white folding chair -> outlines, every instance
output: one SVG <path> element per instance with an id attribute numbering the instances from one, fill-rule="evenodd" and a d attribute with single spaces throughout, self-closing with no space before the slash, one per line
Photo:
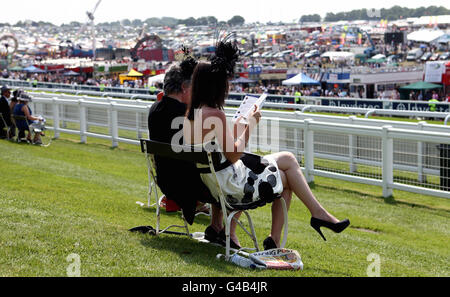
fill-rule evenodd
<path id="1" fill-rule="evenodd" d="M 146 154 L 149 177 L 149 182 L 148 205 L 150 205 L 152 193 L 154 190 L 157 198 L 158 196 L 154 164 L 154 155 L 199 164 L 208 165 L 215 178 L 216 184 L 220 197 L 220 203 L 223 214 L 229 214 L 224 216 L 225 229 L 226 239 L 226 248 L 225 259 L 229 261 L 231 257 L 230 238 L 230 226 L 232 221 L 237 213 L 243 212 L 248 220 L 249 230 L 238 220 L 238 224 L 252 240 L 254 244 L 254 248 L 243 248 L 238 251 L 234 250 L 237 253 L 249 251 L 260 251 L 253 222 L 251 217 L 249 211 L 256 208 L 268 204 L 263 202 L 257 205 L 250 205 L 249 208 L 243 207 L 236 208 L 229 204 L 225 198 L 220 184 L 217 177 L 215 168 L 220 164 L 222 156 L 220 152 L 195 151 L 191 146 L 177 146 L 176 153 L 173 145 L 149 140 L 141 139 L 141 151 Z M 157 217 L 156 230 L 149 226 L 133 228 L 129 231 L 138 231 L 155 235 L 159 235 L 165 233 L 183 235 L 191 237 L 193 236 L 189 231 L 187 222 L 184 220 L 185 226 L 171 226 L 163 230 L 160 229 L 160 201 L 156 201 L 156 215 Z M 286 204 L 284 199 L 280 197 L 282 203 L 284 214 L 284 234 L 281 248 L 284 248 L 286 244 L 288 231 L 288 217 Z M 174 227 L 185 228 L 185 233 L 173 232 L 167 231 Z"/>
<path id="2" fill-rule="evenodd" d="M 33 135 L 33 130 L 32 132 L 30 124 L 26 116 L 13 115 L 12 120 L 13 118 L 15 128 L 16 130 L 16 142 L 20 143 L 23 139 L 20 138 L 20 132 L 23 131 L 25 134 L 25 131 L 28 131 L 28 134 L 29 132 L 31 139 Z M 17 127 L 17 124 L 15 124 L 19 121 L 24 121 L 27 123 L 28 129 L 29 130 L 22 130 Z"/>
<path id="3" fill-rule="evenodd" d="M 3 124 L 6 129 L 6 133 L 8 141 L 10 139 L 11 131 L 11 126 L 8 126 L 6 122 L 5 118 L 4 118 L 2 113 L 0 113 L 0 120 Z"/>

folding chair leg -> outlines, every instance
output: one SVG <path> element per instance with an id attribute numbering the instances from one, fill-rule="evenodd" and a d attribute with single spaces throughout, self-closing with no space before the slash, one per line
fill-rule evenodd
<path id="1" fill-rule="evenodd" d="M 152 165 L 150 159 L 147 154 L 147 158 L 148 176 L 149 187 L 148 196 L 148 207 L 151 207 L 151 196 L 153 191 L 153 187 L 152 176 L 153 175 L 151 171 Z"/>
<path id="2" fill-rule="evenodd" d="M 235 219 L 234 216 L 241 211 L 233 211 L 227 218 L 225 231 L 226 235 L 226 256 L 225 254 L 227 261 L 230 257 L 230 249 L 231 251 L 230 244 L 231 240 L 230 235 L 231 224 L 232 220 L 236 220 L 239 226 L 247 233 L 254 243 L 255 249 L 258 253 L 260 251 L 258 241 L 257 243 L 257 238 L 253 222 L 250 215 L 247 211 L 243 211 L 247 218 L 249 226 L 251 233 L 244 227 L 240 221 Z M 244 249 L 247 250 L 254 250 L 252 249 Z"/>
<path id="3" fill-rule="evenodd" d="M 254 225 L 252 219 L 250 215 L 247 211 L 244 211 L 244 212 L 247 217 L 247 218 L 251 232 L 253 233 L 249 234 L 245 228 L 244 229 L 247 233 L 252 239 L 257 252 L 259 252 L 260 251 L 259 246 L 257 239 L 256 233 L 254 227 Z"/>

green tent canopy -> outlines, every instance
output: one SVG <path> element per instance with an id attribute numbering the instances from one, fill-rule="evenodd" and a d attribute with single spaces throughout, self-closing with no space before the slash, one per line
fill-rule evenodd
<path id="1" fill-rule="evenodd" d="M 429 82 L 420 81 L 400 88 L 400 90 L 427 90 L 441 88 L 442 86 L 437 84 L 427 83 Z"/>
<path id="2" fill-rule="evenodd" d="M 370 63 L 382 63 L 386 62 L 386 59 L 382 58 L 384 59 L 369 59 L 365 62 Z"/>
<path id="3" fill-rule="evenodd" d="M 11 71 L 22 71 L 23 69 L 23 68 L 19 66 L 15 66 L 11 68 L 8 69 Z"/>

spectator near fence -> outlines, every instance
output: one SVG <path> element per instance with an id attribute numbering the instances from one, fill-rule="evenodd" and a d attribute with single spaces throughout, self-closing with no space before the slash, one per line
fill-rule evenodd
<path id="1" fill-rule="evenodd" d="M 32 101 L 31 97 L 27 94 L 25 92 L 21 92 L 18 97 L 18 103 L 14 108 L 13 115 L 16 117 L 21 117 L 21 119 L 16 119 L 15 122 L 16 125 L 19 130 L 19 138 L 25 138 L 25 132 L 28 131 L 27 140 L 35 144 L 42 144 L 41 137 L 41 133 L 35 133 L 33 141 L 31 138 L 31 127 L 34 123 L 38 124 L 38 123 L 43 121 L 43 117 L 36 117 L 32 115 L 32 110 L 27 104 Z"/>
<path id="2" fill-rule="evenodd" d="M 430 111 L 434 112 L 437 111 L 437 103 L 440 103 L 440 101 L 436 99 L 432 98 L 434 99 L 432 99 L 428 101 L 429 103 L 429 105 Z"/>
<path id="3" fill-rule="evenodd" d="M 4 120 L 0 120 L 0 138 L 6 138 L 7 136 L 7 131 L 6 129 L 12 126 L 10 106 L 9 105 L 8 100 L 10 96 L 10 90 L 8 86 L 3 86 L 1 90 L 0 107 L 0 112 Z"/>

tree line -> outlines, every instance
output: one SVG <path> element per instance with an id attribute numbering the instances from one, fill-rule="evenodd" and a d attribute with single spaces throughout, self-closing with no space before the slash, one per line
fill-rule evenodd
<path id="1" fill-rule="evenodd" d="M 328 22 L 360 20 L 371 20 L 382 19 L 393 20 L 404 19 L 412 17 L 432 16 L 441 15 L 446 15 L 450 14 L 450 10 L 442 6 L 434 6 L 414 8 L 401 7 L 397 5 L 390 8 L 377 11 L 370 9 L 358 9 L 345 12 L 333 13 L 331 12 L 327 13 L 323 21 Z M 321 22 L 322 20 L 321 16 L 317 14 L 313 14 L 309 15 L 304 15 L 300 18 L 300 22 Z"/>
<path id="2" fill-rule="evenodd" d="M 195 26 L 220 25 L 227 25 L 231 26 L 242 25 L 245 23 L 245 19 L 241 16 L 233 16 L 230 20 L 226 21 L 218 21 L 217 17 L 211 16 L 201 17 L 197 18 L 191 17 L 184 19 L 179 19 L 171 17 L 163 17 L 159 18 L 155 17 L 149 18 L 145 20 L 141 20 L 137 19 L 133 20 L 125 19 L 120 22 L 124 26 L 142 27 L 145 24 L 152 27 L 170 27 L 172 28 L 178 25 Z M 101 23 L 98 25 L 115 25 L 119 22 L 114 22 L 112 23 Z"/>
<path id="3" fill-rule="evenodd" d="M 196 18 L 192 17 L 185 19 L 178 19 L 170 17 L 163 17 L 159 18 L 155 17 L 149 18 L 145 20 L 135 19 L 134 20 L 126 19 L 119 21 L 98 23 L 98 26 L 124 26 L 141 27 L 145 24 L 152 27 L 169 27 L 173 28 L 178 25 L 195 26 L 204 26 L 211 25 L 226 26 L 224 25 L 233 26 L 244 25 L 245 19 L 241 16 L 237 15 L 226 21 L 219 21 L 215 16 L 209 16 Z M 13 26 L 22 27 L 30 26 L 34 27 L 47 26 L 57 26 L 49 22 L 19 21 Z M 63 24 L 62 26 L 68 26 L 79 27 L 83 25 L 83 23 L 73 21 L 67 24 Z M 0 23 L 0 27 L 9 26 L 9 23 Z"/>

